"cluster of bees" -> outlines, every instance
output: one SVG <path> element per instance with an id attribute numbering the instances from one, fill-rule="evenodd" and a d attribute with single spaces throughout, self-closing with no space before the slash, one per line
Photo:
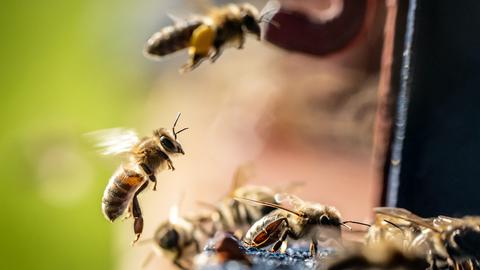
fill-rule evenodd
<path id="1" fill-rule="evenodd" d="M 240 239 L 243 246 L 261 249 L 269 248 L 271 252 L 285 252 L 289 239 L 309 242 L 309 256 L 316 257 L 319 246 L 331 240 L 337 244 L 338 252 L 325 268 L 332 269 L 474 269 L 480 268 L 480 217 L 455 218 L 443 216 L 431 218 L 422 218 L 404 209 L 396 208 L 375 208 L 373 224 L 363 224 L 369 227 L 363 239 L 353 244 L 343 239 L 342 231 L 351 229 L 347 224 L 360 222 L 344 221 L 335 207 L 305 201 L 293 195 L 266 187 L 243 185 L 240 171 L 234 179 L 233 189 L 225 198 L 214 204 L 208 205 L 209 210 L 204 213 L 180 216 L 174 211 L 169 220 L 160 224 L 152 239 L 156 250 L 168 258 L 181 269 L 191 269 L 192 258 L 201 251 L 206 241 L 219 231 L 230 231 Z M 155 191 L 157 174 L 166 169 L 175 170 L 171 158 L 185 153 L 176 135 L 187 129 L 174 130 L 180 117 L 179 113 L 171 129 L 159 128 L 150 137 L 141 138 L 132 130 L 117 129 L 99 134 L 105 154 L 113 155 L 122 154 L 126 155 L 125 161 L 112 176 L 105 190 L 102 201 L 102 209 L 106 218 L 113 222 L 123 215 L 133 218 L 134 243 L 141 237 L 144 223 L 140 206 L 137 196 L 152 183 Z M 181 68 L 181 72 L 191 71 L 207 58 L 214 63 L 227 45 L 242 49 L 246 34 L 252 34 L 260 40 L 262 19 L 256 8 L 249 4 L 231 4 L 224 7 L 214 9 L 206 16 L 197 16 L 164 28 L 149 39 L 145 51 L 148 56 L 161 57 L 183 49 L 188 49 L 189 61 Z"/>

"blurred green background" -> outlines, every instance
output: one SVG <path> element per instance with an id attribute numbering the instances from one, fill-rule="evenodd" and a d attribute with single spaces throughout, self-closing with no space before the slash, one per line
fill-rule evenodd
<path id="1" fill-rule="evenodd" d="M 259 175 L 273 186 L 300 180 L 318 187 L 326 183 L 338 183 L 344 195 L 340 197 L 326 189 L 306 188 L 307 198 L 320 198 L 327 203 L 344 200 L 340 206 L 351 217 L 364 216 L 370 206 L 371 193 L 358 193 L 354 185 L 365 187 L 365 182 L 353 180 L 367 178 L 369 154 L 360 144 L 360 155 L 351 155 L 351 145 L 335 159 L 339 152 L 324 146 L 333 144 L 322 136 L 327 131 L 355 130 L 345 137 L 370 138 L 369 134 L 358 133 L 355 125 L 337 128 L 337 124 L 354 123 L 352 113 L 325 112 L 307 104 L 313 99 L 323 101 L 341 91 L 360 88 L 369 90 L 358 93 L 375 93 L 373 86 L 362 86 L 369 74 L 349 62 L 364 63 L 370 56 L 366 42 L 331 62 L 286 53 L 261 43 L 247 41 L 249 57 L 245 57 L 245 51 L 229 50 L 213 68 L 202 68 L 184 77 L 176 72 L 187 57 L 181 54 L 161 63 L 150 61 L 141 54 L 146 39 L 160 27 L 171 23 L 165 14 L 188 15 L 203 0 L 189 1 L 162 0 L 120 1 L 105 0 L 45 1 L 10 1 L 2 1 L 0 12 L 0 77 L 2 126 L 0 134 L 1 215 L 0 269 L 130 269 L 140 265 L 149 247 L 129 248 L 132 238 L 130 221 L 113 226 L 101 215 L 100 202 L 105 185 L 118 161 L 100 158 L 84 134 L 91 131 L 114 127 L 135 127 L 142 133 L 170 122 L 178 111 L 185 113 L 181 123 L 191 128 L 182 139 L 189 158 L 176 160 L 176 174 L 165 174 L 169 181 L 162 181 L 157 194 L 146 193 L 141 203 L 147 217 L 145 238 L 151 235 L 159 220 L 163 219 L 180 191 L 187 190 L 191 206 L 195 200 L 216 200 L 228 191 L 231 175 L 238 165 L 251 160 L 258 161 Z M 303 80 L 290 81 L 285 71 L 303 74 Z M 369 116 L 365 130 L 369 130 L 374 115 Z M 252 1 L 260 7 L 266 1 Z M 375 95 L 367 95 L 366 101 L 374 99 Z M 348 207 L 354 199 L 357 208 Z M 124 261 L 132 261 L 131 268 Z"/>
<path id="2" fill-rule="evenodd" d="M 135 114 L 146 94 L 146 90 L 153 73 L 147 70 L 149 62 L 144 59 L 141 52 L 145 40 L 157 25 L 146 19 L 159 10 L 151 7 L 160 7 L 163 2 L 115 1 L 106 0 L 56 1 L 3 1 L 0 9 L 1 111 L 3 126 L 0 133 L 2 209 L 0 228 L 2 239 L 0 255 L 0 269 L 114 269 L 114 252 L 112 248 L 112 227 L 100 213 L 100 202 L 105 183 L 111 173 L 106 165 L 92 163 L 94 153 L 91 147 L 87 147 L 82 134 L 89 131 L 107 127 L 131 125 L 138 120 Z"/>

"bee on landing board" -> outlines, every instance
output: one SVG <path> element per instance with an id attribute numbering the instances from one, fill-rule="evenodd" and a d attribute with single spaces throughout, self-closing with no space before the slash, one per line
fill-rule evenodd
<path id="1" fill-rule="evenodd" d="M 428 269 L 429 264 L 424 256 L 412 251 L 407 251 L 399 247 L 398 243 L 393 243 L 388 240 L 368 245 L 363 245 L 346 251 L 328 264 L 327 270 L 369 270 L 422 270 Z"/>
<path id="2" fill-rule="evenodd" d="M 275 203 L 274 197 L 275 193 L 267 187 L 248 185 L 244 185 L 249 175 L 247 166 L 241 166 L 235 172 L 231 189 L 228 195 L 216 204 L 212 204 L 204 202 L 199 202 L 202 206 L 207 207 L 208 212 L 200 212 L 196 211 L 194 214 L 178 216 L 178 206 L 172 207 L 169 220 L 162 222 L 158 227 L 152 239 L 147 241 L 154 241 L 154 251 L 171 261 L 180 269 L 191 269 L 194 256 L 200 253 L 200 248 L 206 244 L 208 238 L 214 236 L 215 232 L 222 231 L 228 231 L 234 233 L 238 233 L 240 238 L 252 224 L 266 214 L 273 210 L 271 207 L 260 205 L 251 205 L 232 199 L 236 196 L 240 196 L 252 199 L 260 200 Z M 153 252 L 145 260 L 144 267 L 152 258 Z"/>
<path id="3" fill-rule="evenodd" d="M 171 158 L 177 155 L 184 154 L 183 148 L 177 140 L 177 135 L 188 128 L 175 131 L 175 127 L 181 114 L 178 114 L 173 126 L 172 130 L 161 128 L 154 131 L 153 136 L 145 137 L 140 139 L 135 132 L 131 130 L 117 129 L 95 132 L 91 135 L 98 137 L 96 138 L 101 142 L 97 145 L 103 149 L 103 154 L 109 155 L 126 154 L 127 159 L 117 170 L 110 179 L 104 192 L 102 200 L 102 211 L 107 219 L 112 222 L 122 215 L 127 211 L 127 217 L 133 216 L 134 220 L 134 228 L 135 238 L 133 244 L 138 240 L 143 230 L 143 219 L 138 199 L 138 194 L 148 186 L 149 182 L 153 182 L 153 190 L 156 190 L 156 176 L 162 170 L 166 169 L 175 170 Z"/>
<path id="4" fill-rule="evenodd" d="M 341 226 L 346 226 L 345 223 L 359 223 L 351 221 L 341 221 L 341 216 L 338 210 L 333 207 L 310 202 L 306 202 L 295 196 L 286 194 L 277 194 L 275 196 L 277 203 L 287 202 L 293 206 L 294 210 L 283 207 L 279 205 L 242 198 L 236 198 L 238 200 L 272 207 L 276 209 L 263 217 L 252 225 L 243 238 L 245 245 L 252 247 L 261 248 L 273 245 L 270 251 L 275 252 L 286 243 L 287 236 L 295 240 L 302 239 L 310 240 L 310 255 L 315 257 L 317 250 L 318 240 L 322 240 L 322 234 L 327 239 L 340 240 L 341 234 Z"/>
<path id="5" fill-rule="evenodd" d="M 212 211 L 211 218 L 215 231 L 228 231 L 240 238 L 252 224 L 259 219 L 273 210 L 273 208 L 262 205 L 255 205 L 244 203 L 233 198 L 237 197 L 266 202 L 275 203 L 274 197 L 276 192 L 266 186 L 250 185 L 246 184 L 252 176 L 252 167 L 247 164 L 238 167 L 235 171 L 229 193 L 216 204 L 201 203 L 206 206 Z"/>
<path id="6" fill-rule="evenodd" d="M 174 263 L 174 265 L 183 270 L 192 268 L 194 256 L 200 253 L 201 250 L 209 237 L 213 236 L 203 227 L 211 222 L 209 214 L 196 213 L 195 215 L 189 215 L 182 217 L 179 216 L 178 211 L 178 204 L 170 209 L 170 216 L 168 220 L 161 223 L 156 230 L 152 239 L 144 241 L 152 241 L 154 249 L 147 257 L 143 264 L 143 268 L 147 265 L 153 257 L 154 254 L 158 254 L 163 256 Z"/>
<path id="7" fill-rule="evenodd" d="M 397 208 L 382 207 L 375 209 L 376 216 L 379 216 L 389 224 L 376 225 L 372 226 L 367 236 L 367 241 L 373 242 L 379 239 L 390 238 L 402 239 L 404 249 L 409 250 L 415 250 L 422 253 L 429 261 L 431 268 L 436 269 L 450 268 L 451 269 L 476 269 L 480 268 L 480 217 L 468 216 L 461 218 L 456 218 L 441 216 L 430 218 L 422 218 L 405 209 Z M 396 236 L 392 237 L 391 232 L 396 230 L 401 232 L 401 234 L 395 233 Z M 395 230 L 387 228 L 388 226 L 397 228 Z"/>
<path id="8" fill-rule="evenodd" d="M 258 10 L 251 4 L 246 3 L 242 4 L 231 4 L 221 7 L 212 8 L 206 16 L 196 16 L 186 20 L 175 22 L 174 25 L 165 27 L 158 32 L 154 34 L 148 39 L 144 52 L 146 56 L 150 56 L 156 58 L 160 58 L 180 50 L 188 49 L 189 60 L 180 70 L 181 73 L 190 71 L 199 66 L 202 61 L 208 59 L 213 63 L 220 57 L 224 48 L 229 47 L 243 48 L 247 33 L 252 34 L 256 36 L 259 41 L 261 37 L 260 18 Z"/>

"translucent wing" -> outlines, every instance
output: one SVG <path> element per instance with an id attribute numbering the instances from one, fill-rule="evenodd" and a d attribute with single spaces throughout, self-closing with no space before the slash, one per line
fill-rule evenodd
<path id="1" fill-rule="evenodd" d="M 176 15 L 169 13 L 167 13 L 167 15 L 171 21 L 175 24 L 180 24 L 184 22 L 186 20 Z"/>
<path id="2" fill-rule="evenodd" d="M 291 204 L 296 210 L 304 205 L 304 201 L 298 197 L 297 196 L 285 193 L 279 193 L 275 194 L 275 201 L 278 203 L 284 203 Z"/>
<path id="3" fill-rule="evenodd" d="M 179 209 L 178 205 L 175 205 L 171 207 L 169 213 L 169 222 L 173 224 L 178 224 L 180 218 L 179 213 Z"/>
<path id="4" fill-rule="evenodd" d="M 237 167 L 237 168 L 234 174 L 232 183 L 230 188 L 229 195 L 231 197 L 236 196 L 235 192 L 240 188 L 244 186 L 245 186 L 249 179 L 251 179 L 254 173 L 253 172 L 254 169 L 252 164 L 248 163 Z"/>
<path id="5" fill-rule="evenodd" d="M 132 129 L 116 128 L 112 128 L 114 129 L 109 129 L 96 131 L 88 133 L 87 136 L 91 137 L 97 142 L 96 145 L 102 155 L 116 155 L 129 152 L 135 144 L 139 143 L 139 138 L 136 132 Z"/>
<path id="6" fill-rule="evenodd" d="M 436 228 L 432 225 L 431 220 L 432 219 L 425 219 L 418 216 L 405 209 L 401 208 L 387 207 L 379 207 L 374 209 L 375 213 L 398 219 L 410 222 L 411 224 L 415 224 L 419 226 L 427 228 L 436 231 Z"/>

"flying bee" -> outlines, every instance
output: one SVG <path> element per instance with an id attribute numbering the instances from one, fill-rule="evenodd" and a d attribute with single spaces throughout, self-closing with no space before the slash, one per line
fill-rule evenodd
<path id="1" fill-rule="evenodd" d="M 138 240 L 143 230 L 143 219 L 138 199 L 138 194 L 148 186 L 149 182 L 153 182 L 153 190 L 156 190 L 156 175 L 162 170 L 166 169 L 175 170 L 171 158 L 179 154 L 184 154 L 183 148 L 177 140 L 177 135 L 187 129 L 185 128 L 175 132 L 175 127 L 181 114 L 178 114 L 171 131 L 163 128 L 158 129 L 153 132 L 153 136 L 147 137 L 140 139 L 134 131 L 128 130 L 117 129 L 109 131 L 100 131 L 92 134 L 97 137 L 102 141 L 97 145 L 104 149 L 103 153 L 109 155 L 126 154 L 128 157 L 127 161 L 123 163 L 111 177 L 104 192 L 102 200 L 102 210 L 106 218 L 112 222 L 127 211 L 128 217 L 133 215 L 134 221 L 134 228 L 135 238 L 133 244 Z"/>
<path id="2" fill-rule="evenodd" d="M 174 52 L 188 48 L 189 60 L 180 70 L 181 73 L 193 70 L 205 59 L 209 59 L 213 64 L 220 56 L 224 48 L 229 47 L 243 48 L 247 33 L 255 35 L 259 41 L 261 37 L 260 18 L 258 10 L 252 5 L 247 3 L 241 4 L 229 4 L 225 6 L 212 8 L 206 16 L 196 16 L 184 21 L 178 21 L 174 25 L 165 27 L 150 37 L 145 47 L 145 55 L 159 58 L 174 53 Z"/>
<path id="3" fill-rule="evenodd" d="M 277 203 L 288 202 L 295 208 L 292 210 L 276 204 L 252 200 L 244 198 L 236 198 L 237 200 L 268 206 L 276 209 L 263 217 L 253 224 L 244 236 L 243 240 L 246 245 L 250 247 L 262 248 L 272 245 L 271 251 L 276 252 L 285 243 L 286 244 L 287 236 L 295 240 L 302 239 L 310 239 L 310 255 L 314 257 L 317 251 L 318 240 L 321 240 L 319 232 L 331 239 L 338 240 L 341 236 L 341 226 L 347 223 L 356 223 L 358 222 L 348 221 L 342 222 L 340 213 L 337 209 L 333 207 L 310 202 L 306 202 L 295 196 L 284 194 L 277 194 L 275 197 Z"/>
<path id="4" fill-rule="evenodd" d="M 387 218 L 391 224 L 396 226 L 403 231 L 408 230 L 404 241 L 408 243 L 407 248 L 412 249 L 419 250 L 428 256 L 432 267 L 442 268 L 451 267 L 454 269 L 473 269 L 480 266 L 480 217 L 467 216 L 462 218 L 453 218 L 444 216 L 440 216 L 435 218 L 421 218 L 405 209 L 384 207 L 375 209 L 376 215 L 381 215 Z M 397 223 L 401 223 L 400 227 Z M 410 226 L 403 226 L 410 224 Z"/>

